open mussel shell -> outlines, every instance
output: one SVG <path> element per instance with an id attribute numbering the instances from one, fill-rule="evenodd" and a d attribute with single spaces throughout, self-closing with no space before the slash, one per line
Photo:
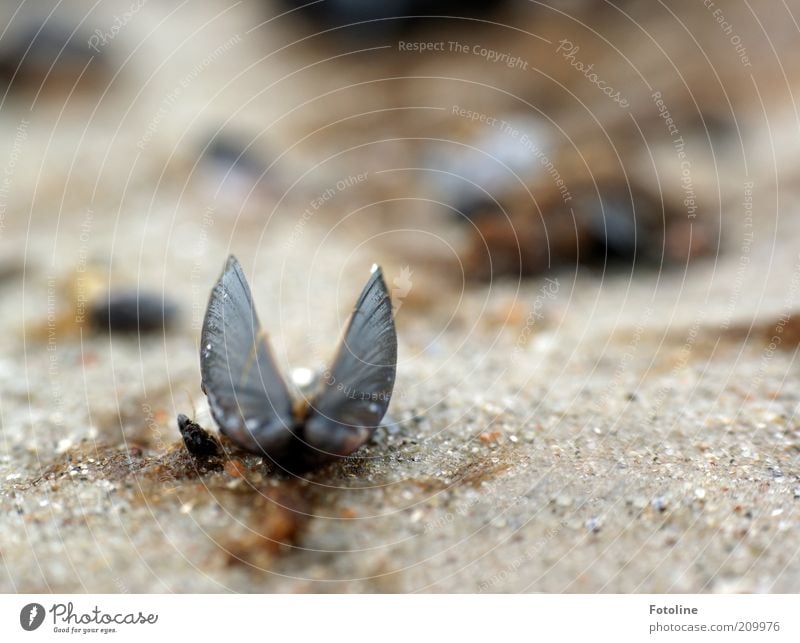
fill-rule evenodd
<path id="1" fill-rule="evenodd" d="M 250 289 L 239 262 L 232 255 L 211 295 L 202 331 L 200 356 L 203 389 L 208 398 L 212 414 L 221 431 L 242 448 L 264 456 L 287 468 L 304 468 L 351 454 L 370 438 L 388 408 L 395 380 L 397 353 L 397 342 L 390 297 L 380 269 L 375 267 L 354 308 L 330 368 L 320 375 L 309 374 L 305 387 L 288 386 L 279 371 L 256 313 Z"/>

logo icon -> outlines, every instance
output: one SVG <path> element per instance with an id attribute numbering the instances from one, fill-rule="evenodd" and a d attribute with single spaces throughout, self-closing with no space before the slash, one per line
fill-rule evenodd
<path id="1" fill-rule="evenodd" d="M 23 629 L 27 631 L 33 631 L 42 625 L 45 617 L 45 611 L 43 605 L 36 603 L 31 603 L 24 606 L 20 613 L 20 623 Z"/>

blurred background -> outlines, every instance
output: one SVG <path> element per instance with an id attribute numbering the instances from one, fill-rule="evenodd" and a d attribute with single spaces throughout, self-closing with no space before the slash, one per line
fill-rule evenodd
<path id="1" fill-rule="evenodd" d="M 798 115 L 795 99 L 798 3 L 592 0 L 479 2 L 363 1 L 5 1 L 0 10 L 0 314 L 6 329 L 0 341 L 0 507 L 11 517 L 0 526 L 4 591 L 798 591 L 800 474 L 794 386 L 800 260 L 797 254 Z M 282 369 L 325 366 L 371 264 L 381 263 L 392 293 L 400 344 L 397 386 L 385 428 L 356 456 L 298 478 L 246 453 L 199 461 L 184 451 L 174 419 L 181 412 L 215 430 L 199 385 L 198 339 L 209 291 L 230 252 L 240 257 Z"/>

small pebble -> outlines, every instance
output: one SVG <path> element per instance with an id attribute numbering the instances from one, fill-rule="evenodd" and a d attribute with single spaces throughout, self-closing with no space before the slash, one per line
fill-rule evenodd
<path id="1" fill-rule="evenodd" d="M 88 317 L 93 328 L 97 331 L 115 333 L 150 333 L 168 329 L 176 319 L 178 314 L 178 306 L 162 293 L 145 292 L 134 290 L 119 290 L 98 298 L 88 306 Z"/>
<path id="2" fill-rule="evenodd" d="M 666 500 L 662 497 L 657 497 L 653 499 L 651 504 L 654 509 L 660 512 L 664 512 L 666 509 Z"/>
<path id="3" fill-rule="evenodd" d="M 43 23 L 36 22 L 11 29 L 0 45 L 0 81 L 15 88 L 24 87 L 38 90 L 58 88 L 64 91 L 73 91 L 80 85 L 89 84 L 100 79 L 107 70 L 101 48 L 92 49 L 86 33 L 78 30 L 75 34 L 72 24 L 49 21 Z"/>
<path id="4" fill-rule="evenodd" d="M 187 449 L 192 455 L 199 456 L 207 456 L 218 455 L 220 451 L 220 445 L 216 438 L 198 424 L 192 421 L 185 414 L 179 414 L 177 418 L 178 427 Z"/>
<path id="5" fill-rule="evenodd" d="M 73 444 L 72 440 L 69 438 L 64 438 L 59 440 L 56 447 L 56 454 L 62 454 L 72 448 Z"/>
<path id="6" fill-rule="evenodd" d="M 226 462 L 224 466 L 225 472 L 230 476 L 234 478 L 242 478 L 245 474 L 245 468 L 243 464 L 240 460 L 236 459 L 231 459 Z"/>
<path id="7" fill-rule="evenodd" d="M 494 430 L 496 431 L 484 432 L 478 436 L 480 441 L 485 444 L 490 444 L 498 441 L 503 435 L 501 431 Z"/>
<path id="8" fill-rule="evenodd" d="M 245 138 L 240 139 L 228 133 L 217 133 L 204 151 L 206 160 L 218 166 L 223 171 L 227 173 L 233 170 L 253 175 L 258 177 L 265 171 L 267 166 L 256 154 Z"/>

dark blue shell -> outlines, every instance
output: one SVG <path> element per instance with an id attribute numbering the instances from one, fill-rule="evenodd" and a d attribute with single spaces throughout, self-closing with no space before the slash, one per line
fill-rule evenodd
<path id="1" fill-rule="evenodd" d="M 396 374 L 397 344 L 391 301 L 380 269 L 375 267 L 354 308 L 330 368 L 318 380 L 318 384 L 307 398 L 295 396 L 279 372 L 256 314 L 250 290 L 239 262 L 232 255 L 210 297 L 202 332 L 200 356 L 203 389 L 208 398 L 212 414 L 221 431 L 242 448 L 266 456 L 284 467 L 303 468 L 352 453 L 369 439 L 385 414 L 391 398 Z"/>

